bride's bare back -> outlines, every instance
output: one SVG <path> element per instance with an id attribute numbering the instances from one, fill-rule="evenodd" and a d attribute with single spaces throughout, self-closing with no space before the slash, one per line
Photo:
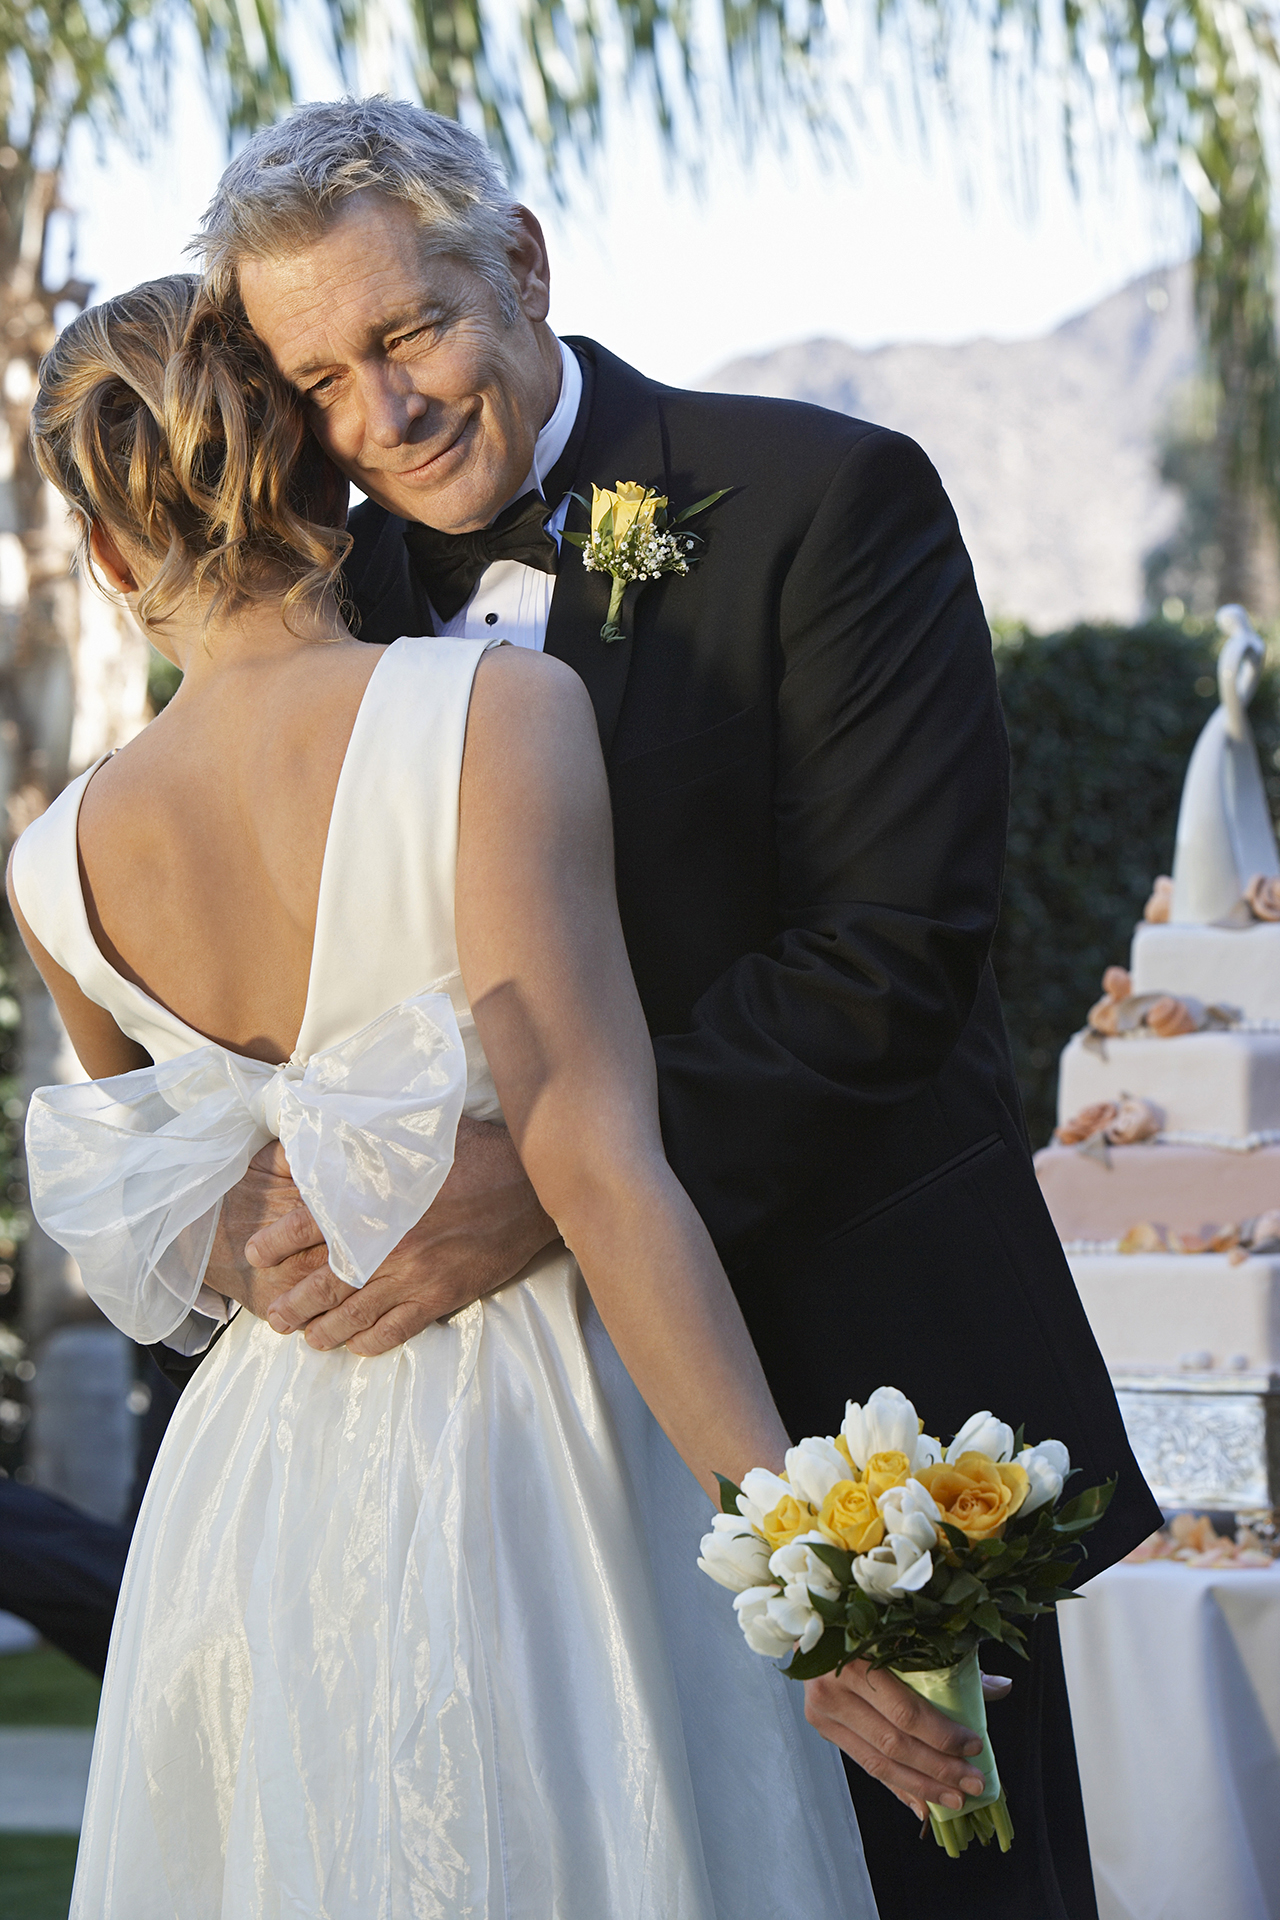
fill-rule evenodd
<path id="1" fill-rule="evenodd" d="M 244 653 L 185 685 L 159 719 L 97 772 L 84 793 L 79 826 L 81 871 L 90 922 L 99 947 L 117 969 L 194 1028 L 235 1051 L 269 1061 L 285 1060 L 294 1049 L 304 1010 L 325 841 L 341 764 L 363 692 L 382 650 L 350 640 L 298 645 L 273 610 L 261 608 L 254 617 L 268 643 L 260 653 Z"/>

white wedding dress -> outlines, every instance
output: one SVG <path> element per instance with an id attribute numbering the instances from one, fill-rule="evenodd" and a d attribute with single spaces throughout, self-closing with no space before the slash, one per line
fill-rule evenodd
<path id="1" fill-rule="evenodd" d="M 631 1387 L 567 1252 L 549 1249 L 517 1281 L 379 1359 L 318 1353 L 240 1313 L 183 1394 L 154 1470 L 128 1561 L 105 1682 L 71 1913 L 73 1920 L 792 1920 L 872 1920 L 874 1906 L 838 1756 L 804 1722 L 802 1690 L 745 1647 L 728 1596 L 694 1566 L 710 1506 Z M 75 825 L 86 773 L 19 840 L 14 879 L 39 939 L 158 1064 L 110 1082 L 43 1090 L 28 1135 L 37 1213 L 79 1260 L 88 1287 L 114 1320 L 137 1338 L 197 1341 L 221 1307 L 199 1288 L 219 1200 L 260 1144 L 277 1133 L 342 1273 L 362 1280 L 431 1201 L 449 1166 L 458 1114 L 500 1115 L 459 977 L 452 916 L 460 756 L 479 643 L 425 639 L 389 647 L 369 680 L 338 783 L 326 847 L 306 1012 L 293 1060 L 276 1070 L 217 1048 L 114 971 L 93 943 L 78 878 Z"/>

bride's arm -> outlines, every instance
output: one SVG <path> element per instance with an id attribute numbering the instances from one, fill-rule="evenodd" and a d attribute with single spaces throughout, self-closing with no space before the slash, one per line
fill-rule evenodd
<path id="1" fill-rule="evenodd" d="M 701 1221 L 665 1161 L 660 1132 L 653 1055 L 621 932 L 615 900 L 609 798 L 592 707 L 578 677 L 557 662 L 515 648 L 486 655 L 476 678 L 463 765 L 456 915 L 463 978 L 512 1136 L 537 1195 L 576 1255 L 605 1325 L 640 1392 L 689 1467 L 714 1496 L 716 1471 L 736 1478 L 755 1465 L 779 1469 L 788 1441 L 734 1296 Z"/>
<path id="2" fill-rule="evenodd" d="M 12 855 L 5 880 L 9 903 L 25 947 L 57 1006 L 74 1050 L 87 1074 L 94 1079 L 104 1079 L 152 1065 L 151 1059 L 144 1049 L 124 1034 L 109 1013 L 85 996 L 73 976 L 57 963 L 38 940 L 22 913 L 13 880 Z"/>

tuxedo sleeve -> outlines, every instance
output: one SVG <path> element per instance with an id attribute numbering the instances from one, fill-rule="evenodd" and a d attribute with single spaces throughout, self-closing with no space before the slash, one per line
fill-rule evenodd
<path id="1" fill-rule="evenodd" d="M 726 1256 L 739 1251 L 786 1214 L 859 1123 L 919 1092 L 944 1066 L 972 1011 L 998 915 L 1007 814 L 1008 758 L 987 626 L 954 513 L 931 464 L 913 441 L 875 429 L 853 444 L 831 481 L 785 574 L 779 600 L 774 818 L 779 932 L 767 949 L 743 955 L 701 996 L 688 1031 L 655 1038 L 664 1138 L 673 1165 Z"/>

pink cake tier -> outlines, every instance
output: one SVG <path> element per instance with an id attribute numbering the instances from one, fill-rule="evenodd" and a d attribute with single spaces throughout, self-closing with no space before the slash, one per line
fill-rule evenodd
<path id="1" fill-rule="evenodd" d="M 1280 1206 L 1280 1145 L 1262 1147 L 1250 1152 L 1233 1152 L 1200 1146 L 1140 1144 L 1109 1149 L 1110 1167 L 1072 1147 L 1050 1146 L 1036 1155 L 1035 1164 L 1044 1196 L 1059 1235 L 1064 1242 L 1119 1239 L 1138 1222 L 1149 1221 L 1191 1232 L 1209 1223 L 1241 1222 Z"/>
<path id="2" fill-rule="evenodd" d="M 1225 1255 L 1201 1255 L 1078 1253 L 1069 1249 L 1068 1255 L 1077 1288 L 1101 1350 L 1113 1374 L 1127 1369 L 1176 1370 L 1191 1362 L 1208 1368 L 1275 1369 L 1280 1366 L 1280 1257 L 1253 1257 L 1233 1267 Z"/>

